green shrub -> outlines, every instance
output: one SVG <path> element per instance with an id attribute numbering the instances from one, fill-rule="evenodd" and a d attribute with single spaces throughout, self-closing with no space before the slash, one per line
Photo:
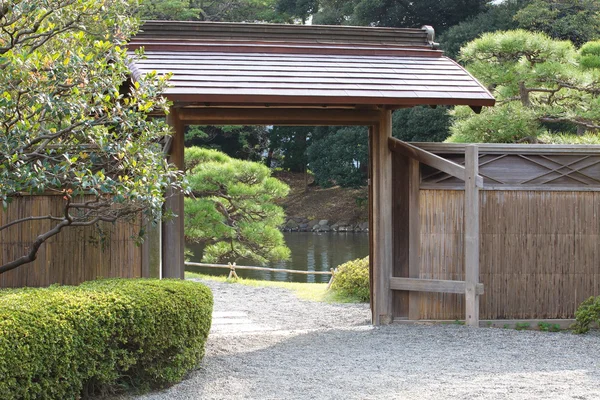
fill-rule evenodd
<path id="1" fill-rule="evenodd" d="M 210 290 L 201 284 L 177 280 L 112 279 L 87 282 L 79 286 L 55 286 L 39 289 L 0 290 L 0 399 L 74 399 L 90 393 L 119 391 L 128 388 L 145 389 L 172 384 L 182 379 L 186 373 L 196 367 L 204 354 L 204 345 L 210 329 L 213 302 Z"/>
<path id="2" fill-rule="evenodd" d="M 589 331 L 592 324 L 595 323 L 600 327 L 600 296 L 594 298 L 593 296 L 581 303 L 575 314 L 576 320 L 572 327 L 575 333 L 585 333 Z"/>
<path id="3" fill-rule="evenodd" d="M 364 302 L 368 302 L 370 298 L 369 271 L 369 257 L 364 257 L 366 258 L 350 261 L 339 266 L 333 280 L 331 287 L 332 290 L 339 292 L 346 296 L 353 297 Z"/>

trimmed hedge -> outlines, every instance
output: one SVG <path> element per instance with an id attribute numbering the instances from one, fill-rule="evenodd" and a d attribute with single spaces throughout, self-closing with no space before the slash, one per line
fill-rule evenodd
<path id="1" fill-rule="evenodd" d="M 332 290 L 340 292 L 347 296 L 353 297 L 363 302 L 368 302 L 370 298 L 369 271 L 369 258 L 366 257 L 362 259 L 358 259 L 344 263 L 337 268 L 331 287 Z"/>
<path id="2" fill-rule="evenodd" d="M 110 279 L 87 282 L 79 286 L 55 286 L 37 289 L 32 288 L 0 290 L 0 399 L 73 399 L 93 393 L 118 391 L 130 388 L 141 390 L 163 386 L 177 382 L 198 365 L 204 354 L 204 345 L 210 329 L 213 303 L 212 294 L 206 286 L 193 282 L 177 280 Z"/>

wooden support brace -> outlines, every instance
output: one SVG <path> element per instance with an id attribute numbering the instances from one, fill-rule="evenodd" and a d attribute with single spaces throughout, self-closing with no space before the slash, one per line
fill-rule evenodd
<path id="1" fill-rule="evenodd" d="M 390 288 L 393 290 L 403 290 L 417 292 L 453 293 L 460 294 L 464 294 L 466 290 L 467 285 L 465 281 L 442 280 L 430 279 L 404 278 L 392 277 L 390 283 Z M 475 291 L 478 296 L 484 293 L 484 285 L 480 283 L 475 285 Z"/>
<path id="2" fill-rule="evenodd" d="M 424 150 L 405 142 L 395 138 L 388 138 L 389 144 L 391 150 L 397 152 L 422 163 L 430 166 L 464 181 L 467 175 L 466 171 L 466 167 L 445 159 L 437 155 Z M 483 179 L 480 175 L 476 174 L 474 180 L 476 186 L 483 187 Z"/>
<path id="3" fill-rule="evenodd" d="M 479 295 L 476 288 L 479 282 L 479 190 L 476 184 L 475 179 L 478 173 L 478 149 L 476 145 L 468 145 L 465 150 L 465 168 L 466 172 L 464 204 L 464 255 L 465 275 L 466 279 L 465 296 L 466 325 L 474 327 L 479 327 Z"/>

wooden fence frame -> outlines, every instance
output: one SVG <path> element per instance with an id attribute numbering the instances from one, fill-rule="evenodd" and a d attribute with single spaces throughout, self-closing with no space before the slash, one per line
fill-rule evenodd
<path id="1" fill-rule="evenodd" d="M 479 327 L 479 296 L 484 293 L 484 287 L 479 281 L 479 188 L 483 187 L 483 178 L 478 173 L 478 145 L 468 145 L 465 149 L 465 167 L 395 138 L 388 138 L 388 146 L 391 151 L 400 154 L 409 158 L 409 252 L 413 254 L 409 258 L 409 277 L 390 277 L 390 290 L 409 291 L 409 319 L 414 319 L 416 312 L 414 308 L 419 299 L 412 292 L 463 293 L 466 297 L 465 307 L 466 315 L 466 324 L 473 327 Z M 466 281 L 455 281 L 428 279 L 419 279 L 420 261 L 418 256 L 419 236 L 419 212 L 420 171 L 419 163 L 423 163 L 464 181 L 465 195 L 464 219 L 465 223 L 465 238 L 464 242 L 465 266 Z"/>

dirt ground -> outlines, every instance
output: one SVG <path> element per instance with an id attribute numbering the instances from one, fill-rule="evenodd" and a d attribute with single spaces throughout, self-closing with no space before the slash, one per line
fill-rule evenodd
<path id="1" fill-rule="evenodd" d="M 302 217 L 314 220 L 346 221 L 350 223 L 368 221 L 368 188 L 364 187 L 356 189 L 350 188 L 342 188 L 338 186 L 327 188 L 321 188 L 313 184 L 313 178 L 309 176 L 307 187 L 304 173 L 277 172 L 274 176 L 290 186 L 290 195 L 281 203 L 288 217 Z"/>

